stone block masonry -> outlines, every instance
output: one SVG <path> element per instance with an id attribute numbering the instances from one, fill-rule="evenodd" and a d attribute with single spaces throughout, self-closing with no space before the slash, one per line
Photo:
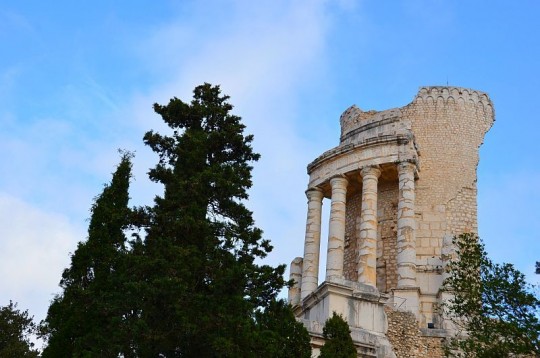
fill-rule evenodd
<path id="1" fill-rule="evenodd" d="M 343 314 L 355 332 L 363 332 L 358 337 L 359 356 L 394 357 L 439 357 L 441 337 L 445 336 L 447 326 L 435 308 L 447 297 L 441 293 L 445 265 L 453 236 L 466 232 L 477 232 L 476 171 L 479 159 L 478 150 L 494 121 L 493 105 L 486 93 L 458 87 L 431 86 L 421 88 L 411 103 L 403 107 L 381 111 L 364 111 L 353 105 L 340 116 L 341 133 L 339 146 L 327 151 L 308 165 L 309 182 L 307 191 L 308 201 L 304 257 L 295 259 L 291 268 L 291 277 L 296 283 L 289 293 L 298 318 L 302 318 L 308 327 L 320 327 L 334 310 Z M 318 276 L 322 203 L 325 199 L 331 201 L 326 274 L 322 281 Z"/>
<path id="2" fill-rule="evenodd" d="M 389 340 L 392 345 L 394 352 L 398 358 L 427 358 L 444 357 L 443 345 L 444 341 L 444 337 L 431 336 L 422 332 L 419 328 L 415 316 L 411 312 L 395 310 L 387 307 L 385 310 L 388 318 L 388 326 L 387 335 Z"/>

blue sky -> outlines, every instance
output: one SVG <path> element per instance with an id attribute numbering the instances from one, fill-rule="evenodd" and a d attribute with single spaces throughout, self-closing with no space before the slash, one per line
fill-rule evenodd
<path id="1" fill-rule="evenodd" d="M 254 147 L 263 157 L 255 166 L 250 205 L 258 224 L 276 248 L 266 261 L 272 264 L 287 263 L 302 254 L 306 211 L 306 164 L 339 142 L 339 115 L 353 103 L 365 110 L 382 110 L 405 105 L 413 99 L 419 86 L 447 84 L 486 91 L 495 103 L 496 121 L 482 146 L 478 172 L 480 233 L 495 260 L 515 263 L 535 284 L 539 279 L 532 274 L 535 260 L 540 259 L 540 175 L 538 137 L 540 129 L 537 106 L 540 101 L 540 2 L 533 0 L 514 2 L 493 0 L 471 2 L 414 0 L 400 1 L 309 0 L 213 1 L 54 1 L 3 1 L 0 7 L 0 243 L 0 306 L 12 299 L 42 320 L 77 241 L 85 239 L 91 202 L 109 179 L 119 158 L 117 148 L 136 151 L 131 204 L 149 203 L 160 187 L 148 182 L 146 174 L 157 158 L 142 143 L 142 136 L 148 129 L 165 130 L 151 106 L 155 102 L 164 104 L 173 96 L 189 100 L 193 87 L 204 82 L 220 84 L 255 138 Z"/>

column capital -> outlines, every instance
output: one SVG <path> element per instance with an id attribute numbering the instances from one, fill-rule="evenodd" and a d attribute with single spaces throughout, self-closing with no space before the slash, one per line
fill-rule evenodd
<path id="1" fill-rule="evenodd" d="M 317 187 L 311 187 L 306 190 L 305 193 L 308 199 L 308 201 L 322 201 L 323 197 L 323 190 Z"/>
<path id="2" fill-rule="evenodd" d="M 371 166 L 366 166 L 362 168 L 361 167 L 360 173 L 361 177 L 372 176 L 376 176 L 374 177 L 379 178 L 381 174 L 381 171 L 379 166 L 377 165 L 369 165 Z"/>
<path id="3" fill-rule="evenodd" d="M 417 164 L 410 161 L 402 161 L 398 163 L 397 164 L 398 172 L 406 171 L 404 172 L 410 171 L 414 172 L 417 168 Z"/>
<path id="4" fill-rule="evenodd" d="M 330 184 L 332 188 L 337 187 L 346 187 L 348 184 L 348 180 L 345 176 L 341 175 L 337 176 L 335 176 L 330 179 Z"/>

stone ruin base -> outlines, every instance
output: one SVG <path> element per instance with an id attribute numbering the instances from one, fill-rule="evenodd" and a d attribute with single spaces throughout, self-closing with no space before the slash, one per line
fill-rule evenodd
<path id="1" fill-rule="evenodd" d="M 418 323 L 413 313 L 403 310 L 397 310 L 387 306 L 385 310 L 387 314 L 388 322 L 388 329 L 386 335 L 392 346 L 395 354 L 400 358 L 441 358 L 445 357 L 443 348 L 446 337 L 448 337 L 449 331 L 445 329 L 441 329 L 419 328 Z"/>
<path id="2" fill-rule="evenodd" d="M 350 327 L 353 340 L 358 353 L 358 357 L 365 358 L 394 358 L 397 356 L 393 353 L 392 348 L 385 336 L 375 334 L 359 328 Z M 312 357 L 318 357 L 320 353 L 320 349 L 324 345 L 325 341 L 322 334 L 324 323 L 322 326 L 319 322 L 313 321 L 302 320 L 309 332 L 311 337 Z"/>
<path id="3" fill-rule="evenodd" d="M 338 278 L 332 278 L 324 282 L 311 294 L 303 300 L 303 306 L 295 306 L 295 313 L 299 320 L 303 322 L 310 334 L 314 357 L 317 357 L 324 342 L 323 335 L 323 328 L 327 319 L 331 317 L 334 312 L 341 314 L 348 323 L 354 343 L 358 352 L 358 357 L 381 358 L 396 358 L 386 334 L 388 328 L 387 317 L 383 306 L 388 300 L 388 295 L 380 294 L 377 289 L 371 286 Z"/>
<path id="4" fill-rule="evenodd" d="M 324 344 L 323 329 L 326 321 L 335 312 L 342 315 L 349 325 L 351 336 L 358 352 L 358 357 L 365 358 L 431 358 L 444 357 L 443 346 L 449 331 L 442 329 L 435 329 L 419 328 L 418 321 L 412 312 L 396 309 L 390 306 L 389 295 L 380 293 L 377 289 L 372 286 L 339 278 L 334 278 L 324 282 L 317 289 L 303 300 L 302 306 L 298 305 L 294 307 L 296 317 L 304 324 L 310 334 L 313 353 L 312 357 L 319 357 L 320 349 Z"/>

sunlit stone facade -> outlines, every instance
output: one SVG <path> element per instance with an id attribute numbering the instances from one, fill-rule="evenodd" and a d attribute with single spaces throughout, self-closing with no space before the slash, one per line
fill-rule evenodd
<path id="1" fill-rule="evenodd" d="M 435 308 L 444 298 L 441 289 L 444 267 L 452 237 L 460 233 L 477 231 L 476 172 L 479 159 L 478 150 L 494 120 L 493 104 L 486 93 L 458 87 L 421 87 L 413 101 L 404 107 L 381 111 L 364 111 L 353 105 L 340 116 L 341 138 L 338 146 L 324 153 L 308 165 L 309 182 L 307 192 L 308 201 L 304 256 L 295 259 L 291 265 L 291 277 L 295 282 L 288 295 L 298 318 L 303 320 L 312 335 L 315 349 L 322 344 L 322 326 L 333 311 L 342 314 L 348 321 L 361 357 L 394 357 L 393 338 L 388 332 L 388 316 L 386 312 L 408 312 L 416 321 L 420 333 L 418 338 L 427 340 L 446 335 L 446 324 Z M 329 241 L 324 277 L 319 277 L 321 236 Z M 327 198 L 330 206 L 329 234 L 321 233 L 322 206 Z M 423 357 L 419 352 L 408 356 Z"/>

